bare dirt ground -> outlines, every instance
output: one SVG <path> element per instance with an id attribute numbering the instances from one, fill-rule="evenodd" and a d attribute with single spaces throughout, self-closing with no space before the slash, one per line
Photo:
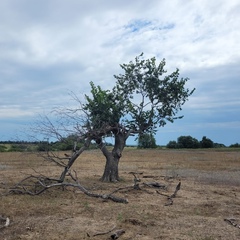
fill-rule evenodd
<path id="1" fill-rule="evenodd" d="M 64 239 L 76 240 L 87 239 L 109 239 L 114 230 L 107 234 L 94 236 L 95 234 L 114 229 L 122 229 L 126 232 L 118 239 L 124 240 L 129 239 L 143 240 L 162 239 L 186 239 L 209 240 L 215 239 L 234 240 L 240 239 L 240 229 L 223 220 L 227 218 L 235 219 L 236 224 L 240 224 L 240 150 L 231 151 L 205 150 L 144 150 L 126 149 L 120 162 L 120 175 L 122 179 L 119 183 L 103 183 L 99 181 L 103 171 L 105 161 L 99 150 L 85 151 L 73 167 L 77 172 L 81 184 L 95 193 L 109 193 L 117 188 L 133 185 L 133 176 L 128 172 L 142 172 L 141 179 L 141 190 L 130 189 L 119 191 L 116 196 L 127 198 L 129 202 L 128 204 L 117 203 L 87 196 L 75 189 L 51 189 L 38 196 L 20 195 L 4 195 L 9 187 L 30 174 L 41 173 L 48 176 L 59 176 L 61 170 L 50 165 L 33 154 L 11 153 L 0 153 L 0 216 L 10 217 L 10 226 L 0 229 L 0 239 L 6 240 L 19 239 L 53 240 Z M 156 181 L 167 186 L 167 190 L 157 190 L 164 194 L 171 195 L 174 191 L 180 179 L 181 181 L 181 188 L 172 204 L 166 207 L 167 197 L 157 193 L 156 189 L 143 187 L 143 183 Z"/>

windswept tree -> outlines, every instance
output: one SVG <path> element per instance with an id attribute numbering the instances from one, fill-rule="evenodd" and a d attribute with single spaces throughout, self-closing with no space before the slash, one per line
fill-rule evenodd
<path id="1" fill-rule="evenodd" d="M 91 136 L 96 142 L 106 158 L 106 163 L 104 172 L 102 177 L 102 181 L 119 181 L 118 165 L 127 140 L 129 136 L 136 135 L 140 136 L 146 133 L 151 134 L 155 132 L 158 127 L 162 127 L 168 122 L 174 122 L 174 120 L 184 117 L 178 114 L 184 104 L 196 89 L 190 90 L 185 86 L 189 78 L 179 78 L 179 68 L 170 74 L 164 69 L 166 63 L 164 58 L 158 65 L 155 57 L 145 60 L 142 55 L 135 57 L 135 61 L 120 65 L 124 73 L 114 76 L 116 80 L 116 84 L 112 90 L 102 90 L 100 86 L 96 86 L 91 82 L 91 96 L 86 96 L 86 101 L 84 108 L 88 115 L 88 125 L 90 128 L 86 136 Z M 112 151 L 108 150 L 103 141 L 106 136 L 112 136 L 115 140 Z"/>
<path id="2" fill-rule="evenodd" d="M 168 122 L 172 122 L 183 117 L 179 114 L 184 104 L 196 89 L 189 90 L 185 85 L 189 79 L 180 77 L 179 68 L 168 75 L 165 69 L 166 63 L 164 59 L 157 64 L 155 57 L 145 60 L 142 54 L 136 57 L 134 61 L 130 61 L 129 63 L 120 65 L 124 73 L 114 76 L 116 83 L 112 90 L 105 90 L 91 82 L 91 95 L 85 95 L 86 102 L 82 102 L 76 97 L 80 108 L 67 110 L 60 113 L 69 119 L 61 123 L 61 126 L 57 128 L 47 120 L 50 124 L 44 123 L 46 133 L 54 133 L 58 138 L 62 137 L 60 133 L 67 129 L 67 125 L 71 126 L 71 130 L 67 133 L 77 135 L 79 140 L 86 142 L 80 149 L 74 149 L 73 154 L 70 158 L 68 164 L 63 165 L 65 168 L 59 180 L 62 181 L 74 162 L 83 151 L 88 148 L 90 143 L 94 141 L 101 150 L 106 158 L 106 163 L 104 172 L 101 181 L 114 182 L 119 180 L 119 176 L 118 165 L 128 138 L 131 136 L 141 137 L 145 134 L 154 134 L 158 127 L 163 127 Z M 114 138 L 114 143 L 111 151 L 105 144 L 105 137 L 110 137 Z"/>

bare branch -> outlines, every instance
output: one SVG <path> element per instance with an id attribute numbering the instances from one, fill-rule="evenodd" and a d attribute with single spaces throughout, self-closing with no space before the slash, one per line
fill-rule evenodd
<path id="1" fill-rule="evenodd" d="M 96 233 L 92 235 L 93 237 L 101 235 L 104 235 L 109 233 L 113 231 L 116 227 L 115 225 L 114 227 L 107 231 L 103 232 Z"/>
<path id="2" fill-rule="evenodd" d="M 225 218 L 224 221 L 228 222 L 230 224 L 235 227 L 240 229 L 240 224 L 236 222 L 236 219 L 234 218 Z"/>
<path id="3" fill-rule="evenodd" d="M 177 193 L 180 189 L 181 185 L 181 181 L 179 181 L 178 185 L 177 185 L 175 190 L 173 194 L 169 196 L 169 195 L 158 192 L 160 191 L 155 191 L 159 194 L 165 196 L 168 198 L 168 202 L 164 204 L 166 205 L 164 206 L 168 206 L 173 204 L 173 198 L 175 198 L 177 194 Z"/>
<path id="4" fill-rule="evenodd" d="M 89 191 L 79 183 L 79 181 L 73 183 L 67 182 L 56 182 L 56 181 L 49 178 L 44 178 L 41 176 L 34 176 L 32 175 L 27 177 L 21 181 L 12 188 L 10 188 L 9 193 L 10 194 L 27 194 L 32 196 L 39 195 L 45 191 L 51 188 L 60 187 L 73 187 L 78 189 L 85 194 L 90 197 L 99 198 L 106 200 L 109 199 L 115 202 L 124 203 L 128 203 L 128 200 L 123 198 L 118 197 L 111 194 L 103 194 L 93 193 Z M 71 179 L 78 179 L 74 177 L 73 177 L 71 173 L 68 174 L 73 178 Z"/>

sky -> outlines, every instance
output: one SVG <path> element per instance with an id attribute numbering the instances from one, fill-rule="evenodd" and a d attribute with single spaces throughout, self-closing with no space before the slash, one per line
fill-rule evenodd
<path id="1" fill-rule="evenodd" d="M 169 73 L 179 67 L 181 76 L 190 78 L 186 87 L 196 88 L 194 93 L 183 107 L 182 113 L 184 118 L 168 124 L 164 127 L 159 129 L 156 135 L 157 144 L 164 145 L 180 136 L 191 136 L 200 140 L 205 136 L 218 143 L 229 145 L 235 143 L 240 143 L 240 76 L 240 0 L 190 0 L 186 1 L 176 0 L 113 0 L 100 0 L 96 1 L 86 0 L 1 0 L 0 5 L 0 114 L 0 141 L 21 139 L 26 140 L 28 128 L 39 114 L 47 113 L 56 107 L 73 106 L 71 92 L 79 96 L 90 93 L 90 80 L 104 89 L 110 89 L 114 86 L 115 80 L 113 76 L 122 73 L 120 64 L 127 63 L 143 52 L 146 58 L 156 57 L 159 63 L 164 57 L 166 61 L 166 69 Z M 134 139 L 129 139 L 128 144 L 133 144 Z"/>

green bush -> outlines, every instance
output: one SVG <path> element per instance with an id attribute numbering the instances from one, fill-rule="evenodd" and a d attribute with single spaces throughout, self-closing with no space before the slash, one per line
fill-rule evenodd
<path id="1" fill-rule="evenodd" d="M 7 151 L 7 147 L 4 145 L 0 145 L 0 152 L 6 152 Z"/>
<path id="2" fill-rule="evenodd" d="M 176 143 L 176 141 L 171 141 L 165 146 L 168 148 L 206 148 L 221 147 L 225 147 L 225 145 L 223 144 L 215 143 L 210 139 L 205 136 L 203 136 L 201 141 L 199 142 L 197 139 L 190 136 L 179 136 Z"/>
<path id="3" fill-rule="evenodd" d="M 144 133 L 146 134 L 141 134 L 138 139 L 138 148 L 155 148 L 157 147 L 155 138 L 154 138 L 153 134 L 152 134 Z"/>
<path id="4" fill-rule="evenodd" d="M 167 148 L 174 149 L 178 148 L 178 145 L 176 141 L 169 141 L 169 142 L 166 146 Z"/>
<path id="5" fill-rule="evenodd" d="M 236 144 L 232 144 L 228 147 L 233 148 L 239 148 L 240 146 L 240 144 L 238 143 L 234 143 Z"/>
<path id="6" fill-rule="evenodd" d="M 178 148 L 199 148 L 200 145 L 197 139 L 190 136 L 180 136 L 177 141 Z"/>
<path id="7" fill-rule="evenodd" d="M 202 141 L 201 139 L 200 144 L 201 148 L 213 148 L 214 146 L 214 142 L 205 136 L 203 136 Z"/>

